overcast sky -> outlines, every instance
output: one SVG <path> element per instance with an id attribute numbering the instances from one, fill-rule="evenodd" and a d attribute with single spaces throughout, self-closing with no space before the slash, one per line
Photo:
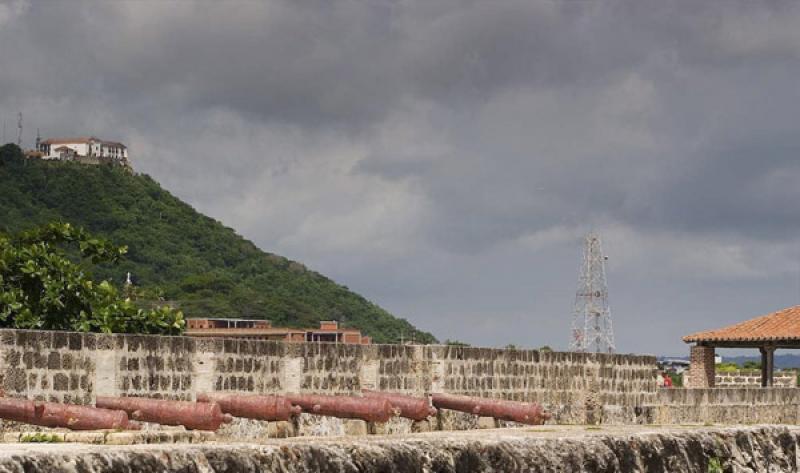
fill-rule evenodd
<path id="1" fill-rule="evenodd" d="M 12 142 L 18 110 L 25 114 L 25 145 L 32 146 L 37 126 L 44 137 L 91 134 L 127 143 L 135 170 L 151 175 L 170 191 L 270 251 L 299 260 L 442 339 L 458 339 L 477 345 L 567 348 L 583 234 L 593 228 L 601 235 L 608 258 L 607 274 L 618 349 L 622 352 L 687 354 L 681 335 L 732 323 L 800 302 L 800 1 L 438 1 L 426 0 L 302 1 L 0 1 L 0 112 Z"/>

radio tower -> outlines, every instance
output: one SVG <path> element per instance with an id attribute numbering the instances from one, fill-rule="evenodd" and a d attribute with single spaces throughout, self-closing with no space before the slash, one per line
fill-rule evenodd
<path id="1" fill-rule="evenodd" d="M 570 345 L 572 351 L 583 352 L 614 353 L 615 349 L 613 332 L 608 300 L 608 291 L 605 270 L 605 263 L 607 256 L 603 255 L 600 238 L 596 233 L 589 233 L 584 239 L 584 250 L 575 302 L 572 329 L 572 339 Z"/>
<path id="2" fill-rule="evenodd" d="M 18 117 L 18 137 L 17 144 L 21 149 L 22 145 L 23 122 L 23 117 L 22 112 L 19 112 Z"/>

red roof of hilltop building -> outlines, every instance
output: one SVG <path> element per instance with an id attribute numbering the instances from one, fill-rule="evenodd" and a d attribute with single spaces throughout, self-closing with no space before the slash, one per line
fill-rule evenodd
<path id="1" fill-rule="evenodd" d="M 267 320 L 212 318 L 188 318 L 186 335 L 198 337 L 229 337 L 296 342 L 328 342 L 350 344 L 372 344 L 371 337 L 362 335 L 358 329 L 339 328 L 337 321 L 320 321 L 320 329 L 306 328 L 297 329 L 282 327 L 272 327 L 271 322 Z"/>
<path id="2" fill-rule="evenodd" d="M 683 341 L 687 343 L 693 342 L 714 344 L 714 342 L 763 342 L 800 341 L 800 306 L 794 306 L 736 324 L 714 330 L 699 332 L 683 337 Z"/>
<path id="3" fill-rule="evenodd" d="M 45 144 L 53 145 L 57 144 L 80 143 L 88 143 L 91 141 L 101 141 L 96 138 L 92 137 L 75 137 L 73 138 L 56 138 L 44 140 L 40 143 Z"/>

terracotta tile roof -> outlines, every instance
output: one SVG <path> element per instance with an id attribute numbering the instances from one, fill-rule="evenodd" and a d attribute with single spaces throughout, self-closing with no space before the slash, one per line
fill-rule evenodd
<path id="1" fill-rule="evenodd" d="M 800 340 L 800 306 L 795 306 L 726 327 L 714 330 L 699 332 L 683 337 L 685 343 L 696 342 L 731 341 L 739 342 L 762 341 Z"/>

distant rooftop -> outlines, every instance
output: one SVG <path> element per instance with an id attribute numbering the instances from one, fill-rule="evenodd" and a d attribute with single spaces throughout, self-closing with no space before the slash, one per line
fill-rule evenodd
<path id="1" fill-rule="evenodd" d="M 300 328 L 272 327 L 270 320 L 256 319 L 199 318 L 187 318 L 186 334 L 190 336 L 217 337 L 242 337 L 247 338 L 280 340 L 296 342 L 309 341 L 331 342 L 355 344 L 371 344 L 371 337 L 362 335 L 359 329 L 351 328 L 340 328 L 336 320 L 320 321 L 319 328 Z"/>
<path id="2" fill-rule="evenodd" d="M 121 143 L 112 141 L 104 140 L 91 136 L 85 136 L 83 137 L 52 138 L 41 141 L 41 144 L 50 145 L 64 144 L 75 143 L 82 143 L 99 142 L 108 145 L 116 146 L 121 147 L 127 147 Z"/>

